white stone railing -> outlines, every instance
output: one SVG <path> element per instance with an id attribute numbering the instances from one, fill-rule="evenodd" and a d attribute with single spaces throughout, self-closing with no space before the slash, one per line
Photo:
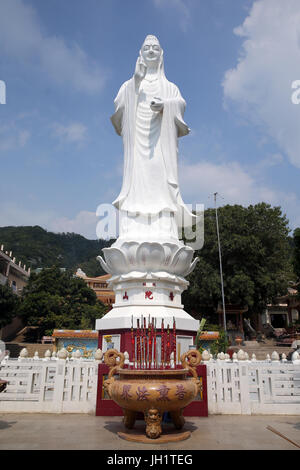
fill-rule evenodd
<path id="1" fill-rule="evenodd" d="M 209 414 L 278 414 L 295 415 L 300 414 L 300 360 L 298 352 L 293 352 L 292 361 L 287 361 L 283 353 L 281 361 L 278 354 L 275 350 L 271 356 L 267 355 L 266 360 L 257 362 L 255 355 L 249 360 L 248 354 L 241 350 L 230 359 L 229 355 L 220 353 L 215 361 L 206 351 L 202 354 L 203 362 L 207 367 L 207 380 L 208 410 Z"/>
<path id="2" fill-rule="evenodd" d="M 95 413 L 98 375 L 98 365 L 102 358 L 102 353 L 98 353 L 98 359 L 92 360 L 82 359 L 80 351 L 76 351 L 70 359 L 66 350 L 62 350 L 57 354 L 46 351 L 44 359 L 39 358 L 36 352 L 33 358 L 28 358 L 27 351 L 24 347 L 18 359 L 10 359 L 6 357 L 0 364 L 0 378 L 8 382 L 6 389 L 0 395 L 0 412 L 33 412 L 56 413 Z"/>
<path id="3" fill-rule="evenodd" d="M 47 350 L 44 358 L 39 358 L 36 352 L 33 358 L 28 358 L 27 350 L 23 348 L 18 359 L 10 359 L 6 357 L 0 364 L 0 379 L 9 382 L 4 392 L 0 393 L 0 412 L 95 413 L 96 405 L 98 374 L 98 364 L 102 362 L 102 353 L 99 349 L 95 354 L 95 360 L 82 359 L 80 351 L 75 351 L 70 359 L 66 350 L 60 350 L 57 355 Z M 202 354 L 202 363 L 207 366 L 207 382 L 208 410 L 209 414 L 284 414 L 295 415 L 300 414 L 300 358 L 297 352 L 293 353 L 292 361 L 287 361 L 283 353 L 281 361 L 278 353 L 274 352 L 263 361 L 257 361 L 254 354 L 250 361 L 247 354 L 241 350 L 230 359 L 229 355 L 220 353 L 215 360 L 206 350 Z M 125 353 L 126 363 L 128 360 L 128 353 Z"/>

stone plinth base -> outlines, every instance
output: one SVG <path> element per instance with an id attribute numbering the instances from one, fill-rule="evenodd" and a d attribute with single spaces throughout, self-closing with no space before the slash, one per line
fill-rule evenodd
<path id="1" fill-rule="evenodd" d="M 199 327 L 199 321 L 195 319 L 182 309 L 169 307 L 158 305 L 151 305 L 147 306 L 143 305 L 127 305 L 129 306 L 115 307 L 111 310 L 102 318 L 96 320 L 96 330 L 102 331 L 103 330 L 110 330 L 113 334 L 113 330 L 124 329 L 130 329 L 132 325 L 132 316 L 135 329 L 137 324 L 137 319 L 141 320 L 142 315 L 148 320 L 150 314 L 150 319 L 155 318 L 157 329 L 161 328 L 161 322 L 163 318 L 165 327 L 169 324 L 171 329 L 173 326 L 173 317 L 175 318 L 176 324 L 176 329 L 180 330 L 184 330 L 188 332 L 196 333 Z"/>
<path id="2" fill-rule="evenodd" d="M 103 249 L 105 260 L 99 256 L 98 258 L 102 266 L 111 275 L 109 286 L 115 293 L 115 302 L 112 309 L 103 318 L 96 320 L 95 328 L 99 331 L 99 335 L 108 334 L 113 336 L 114 348 L 122 352 L 126 351 L 130 354 L 131 346 L 127 344 L 126 333 L 132 328 L 137 329 L 137 320 L 141 321 L 142 315 L 146 320 L 146 325 L 155 318 L 158 332 L 164 319 L 165 330 L 169 326 L 172 331 L 174 318 L 176 323 L 176 330 L 184 331 L 191 342 L 184 345 L 186 351 L 193 340 L 199 327 L 199 321 L 194 318 L 184 311 L 181 301 L 182 292 L 190 285 L 185 278 L 194 268 L 198 259 L 193 260 L 194 252 L 192 248 L 184 245 L 181 241 L 170 239 L 169 241 L 160 237 L 157 231 L 157 240 L 138 241 L 120 238 L 109 248 Z M 137 230 L 136 235 L 156 233 L 152 225 L 148 223 L 146 232 Z M 100 348 L 105 351 L 104 344 L 99 344 Z"/>

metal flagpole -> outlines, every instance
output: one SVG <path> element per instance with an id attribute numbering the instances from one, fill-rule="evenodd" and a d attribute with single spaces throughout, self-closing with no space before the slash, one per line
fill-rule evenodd
<path id="1" fill-rule="evenodd" d="M 215 208 L 216 218 L 217 236 L 218 240 L 219 258 L 220 268 L 221 288 L 222 295 L 223 313 L 223 319 L 225 335 L 227 330 L 226 325 L 226 319 L 225 304 L 224 293 L 223 276 L 222 265 L 221 250 L 219 232 L 218 216 L 217 209 L 217 197 L 218 193 L 216 191 L 214 194 Z"/>

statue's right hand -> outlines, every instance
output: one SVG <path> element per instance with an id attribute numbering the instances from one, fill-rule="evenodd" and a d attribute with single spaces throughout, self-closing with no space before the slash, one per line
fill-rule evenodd
<path id="1" fill-rule="evenodd" d="M 146 74 L 147 68 L 146 64 L 139 58 L 137 64 L 137 66 L 135 72 L 135 77 L 139 80 L 143 80 Z"/>

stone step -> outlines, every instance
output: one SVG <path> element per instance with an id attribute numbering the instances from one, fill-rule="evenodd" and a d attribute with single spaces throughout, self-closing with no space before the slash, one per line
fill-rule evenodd
<path id="1" fill-rule="evenodd" d="M 12 343 L 24 343 L 32 341 L 30 342 L 35 342 L 37 339 L 38 327 L 28 326 L 26 326 L 20 330 L 16 333 L 14 337 L 11 338 L 9 342 Z"/>
<path id="2" fill-rule="evenodd" d="M 274 344 L 274 345 L 262 347 L 263 346 L 255 347 L 242 346 L 239 348 L 234 348 L 235 350 L 238 349 L 242 349 L 243 351 L 248 353 L 250 360 L 252 356 L 252 354 L 255 354 L 257 360 L 262 360 L 266 359 L 267 354 L 269 354 L 271 358 L 271 354 L 275 351 L 280 355 L 283 353 L 287 356 L 290 352 L 295 350 L 289 347 L 279 347 Z"/>
<path id="3" fill-rule="evenodd" d="M 236 352 L 240 349 L 248 353 L 250 360 L 253 354 L 255 354 L 257 360 L 265 360 L 268 353 L 271 356 L 274 351 L 275 351 L 280 355 L 284 353 L 287 357 L 289 353 L 295 351 L 289 346 L 276 346 L 276 339 L 268 338 L 263 341 L 265 342 L 249 341 L 244 341 L 243 345 L 237 346 L 236 345 L 229 347 Z"/>

